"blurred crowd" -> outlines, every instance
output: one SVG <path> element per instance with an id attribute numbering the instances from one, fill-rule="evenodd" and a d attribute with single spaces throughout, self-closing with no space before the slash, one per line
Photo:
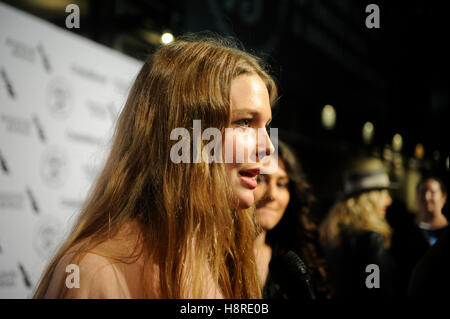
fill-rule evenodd
<path id="1" fill-rule="evenodd" d="M 278 171 L 270 175 L 261 175 L 255 192 L 256 208 L 256 218 L 260 227 L 260 233 L 255 245 L 260 281 L 263 286 L 263 297 L 273 299 L 409 298 L 441 296 L 449 277 L 446 270 L 448 266 L 448 220 L 444 212 L 447 196 L 446 186 L 439 176 L 424 173 L 416 186 L 416 196 L 417 212 L 410 212 L 402 199 L 395 197 L 397 184 L 390 182 L 388 170 L 382 160 L 374 157 L 358 156 L 349 161 L 348 166 L 342 177 L 342 189 L 335 202 L 321 221 L 311 213 L 315 201 L 313 191 L 306 178 L 299 160 L 291 147 L 280 141 L 279 146 Z"/>

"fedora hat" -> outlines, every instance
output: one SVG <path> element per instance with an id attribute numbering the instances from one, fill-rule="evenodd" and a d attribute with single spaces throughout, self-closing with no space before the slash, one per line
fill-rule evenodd
<path id="1" fill-rule="evenodd" d="M 387 172 L 382 161 L 376 158 L 365 157 L 355 159 L 351 162 L 349 168 L 344 172 L 343 185 L 343 192 L 340 197 L 347 198 L 355 196 L 365 192 L 374 190 L 393 189 L 393 185 L 390 180 Z"/>

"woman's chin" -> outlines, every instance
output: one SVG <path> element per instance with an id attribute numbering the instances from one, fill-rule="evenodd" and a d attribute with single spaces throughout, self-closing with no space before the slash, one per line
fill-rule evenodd
<path id="1" fill-rule="evenodd" d="M 276 222 L 272 221 L 274 220 L 263 218 L 257 216 L 256 218 L 258 223 L 264 231 L 269 231 L 273 229 L 276 225 Z"/>
<path id="2" fill-rule="evenodd" d="M 253 191 L 249 191 L 245 190 L 247 191 L 241 191 L 237 194 L 236 195 L 236 200 L 234 205 L 232 205 L 238 209 L 247 209 L 251 207 L 254 203 L 254 198 Z"/>

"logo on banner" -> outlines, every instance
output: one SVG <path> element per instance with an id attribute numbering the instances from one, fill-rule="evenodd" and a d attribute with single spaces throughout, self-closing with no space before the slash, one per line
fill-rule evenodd
<path id="1" fill-rule="evenodd" d="M 86 101 L 86 105 L 89 111 L 91 116 L 102 120 L 107 120 L 108 114 L 108 112 L 105 106 L 100 102 L 89 99 L 89 100 Z"/>
<path id="2" fill-rule="evenodd" d="M 39 214 L 39 207 L 37 203 L 36 199 L 31 190 L 28 186 L 26 189 L 26 193 L 30 202 L 31 206 L 33 210 L 36 214 Z"/>
<path id="3" fill-rule="evenodd" d="M 60 77 L 54 79 L 50 81 L 47 88 L 46 97 L 46 103 L 50 111 L 51 115 L 58 119 L 63 119 L 67 118 L 73 107 L 73 100 L 72 91 L 68 82 L 64 78 Z"/>
<path id="4" fill-rule="evenodd" d="M 23 211 L 25 208 L 25 196 L 20 192 L 0 192 L 0 211 Z"/>
<path id="5" fill-rule="evenodd" d="M 62 186 L 65 182 L 67 178 L 68 174 L 68 157 L 66 151 L 61 147 L 54 145 L 47 148 L 44 152 L 41 157 L 40 166 L 40 174 L 42 178 L 44 183 L 49 186 L 54 188 L 58 188 Z"/>
<path id="6" fill-rule="evenodd" d="M 38 135 L 39 139 L 44 143 L 46 142 L 46 136 L 41 122 L 39 118 L 36 114 L 33 114 L 32 117 L 32 121 L 36 128 Z"/>
<path id="7" fill-rule="evenodd" d="M 24 285 L 28 288 L 32 288 L 32 283 L 30 279 L 30 277 L 24 266 L 20 263 L 18 265 L 20 272 L 21 273 Z"/>
<path id="8" fill-rule="evenodd" d="M 15 97 L 15 92 L 13 88 L 12 84 L 4 68 L 3 67 L 0 71 L 1 79 L 2 77 L 6 90 L 11 98 L 14 99 Z"/>
<path id="9" fill-rule="evenodd" d="M 44 48 L 42 44 L 40 44 L 37 46 L 37 50 L 39 54 L 41 57 L 42 63 L 44 67 L 44 68 L 49 74 L 51 71 L 51 67 L 48 56 L 46 53 Z"/>
<path id="10" fill-rule="evenodd" d="M 16 270 L 11 270 L 0 270 L 0 288 L 7 287 L 12 287 L 17 286 L 17 279 L 18 275 Z"/>
<path id="11" fill-rule="evenodd" d="M 31 132 L 31 124 L 28 118 L 24 118 L 22 117 L 9 115 L 5 114 L 1 114 L 0 119 L 0 121 L 4 126 L 6 130 L 7 131 L 11 133 L 25 136 L 29 136 Z"/>
<path id="12" fill-rule="evenodd" d="M 3 156 L 1 150 L 0 152 L 0 166 L 2 170 L 5 174 L 9 174 L 8 164 L 7 163 L 4 157 Z"/>
<path id="13" fill-rule="evenodd" d="M 5 42 L 6 47 L 10 47 L 10 54 L 15 57 L 31 63 L 34 63 L 36 58 L 35 48 L 26 43 L 8 36 Z"/>
<path id="14" fill-rule="evenodd" d="M 34 248 L 38 255 L 44 259 L 49 258 L 55 251 L 57 247 L 60 242 L 60 238 L 63 227 L 62 223 L 55 216 L 51 215 L 47 215 L 42 218 L 36 223 L 33 236 L 33 244 Z"/>
<path id="15" fill-rule="evenodd" d="M 104 145 L 105 141 L 101 138 L 92 135 L 87 133 L 74 131 L 69 129 L 66 133 L 66 137 L 70 140 L 76 142 L 93 145 L 97 146 L 101 146 Z"/>

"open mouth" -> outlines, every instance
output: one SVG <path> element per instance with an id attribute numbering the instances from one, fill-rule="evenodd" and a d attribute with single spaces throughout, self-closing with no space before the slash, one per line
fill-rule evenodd
<path id="1" fill-rule="evenodd" d="M 260 172 L 260 169 L 258 168 L 256 169 L 243 170 L 239 171 L 240 178 L 249 188 L 253 189 L 257 187 L 257 183 L 256 179 Z"/>
<path id="2" fill-rule="evenodd" d="M 245 170 L 239 171 L 239 173 L 240 175 L 252 178 L 256 178 L 260 173 L 260 169 L 258 168 L 256 169 Z"/>

